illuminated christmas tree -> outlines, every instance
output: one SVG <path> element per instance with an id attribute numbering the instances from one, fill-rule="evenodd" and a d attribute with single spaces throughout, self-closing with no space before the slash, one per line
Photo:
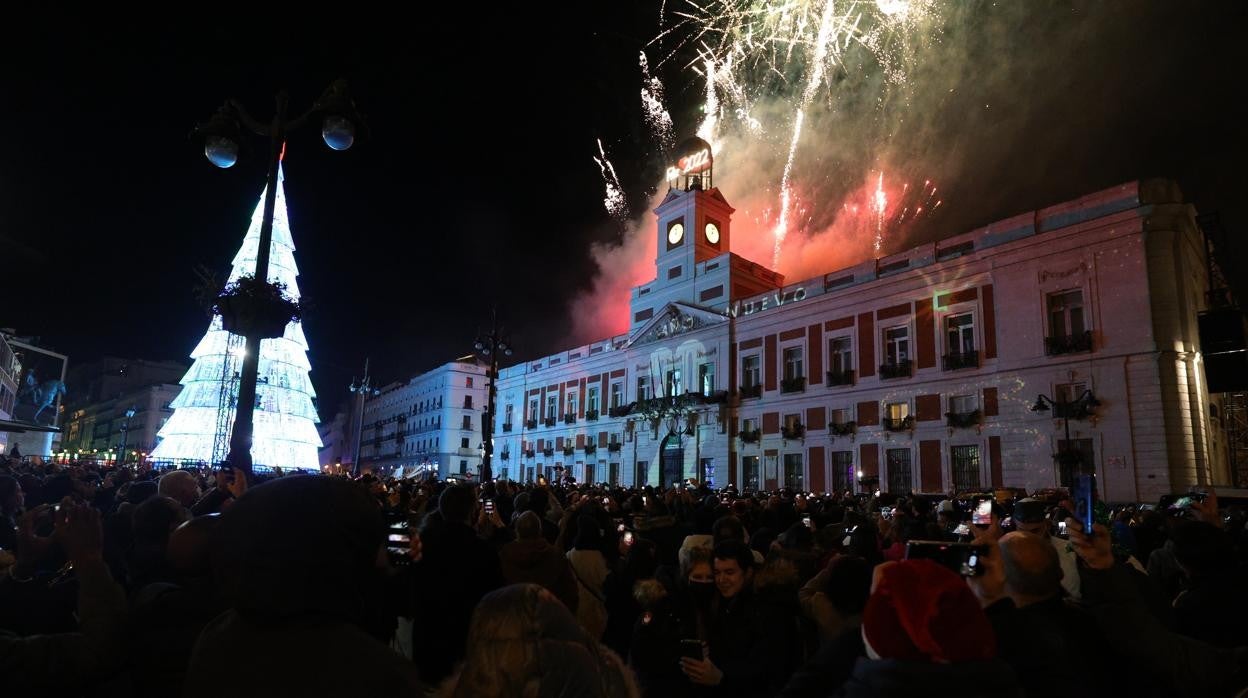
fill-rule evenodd
<path id="1" fill-rule="evenodd" d="M 316 426 L 319 420 L 312 400 L 316 396 L 309 377 L 308 346 L 299 321 L 290 321 L 282 337 L 261 340 L 252 454 L 255 466 L 307 469 L 319 469 L 318 450 L 322 445 Z M 220 433 L 233 424 L 237 376 L 242 363 L 243 339 L 224 330 L 220 316 L 214 316 L 207 332 L 191 354 L 193 364 L 181 381 L 183 390 L 172 403 L 174 413 L 158 432 L 159 442 L 151 455 L 156 460 L 210 462 L 224 458 L 221 448 L 229 435 Z M 284 177 L 279 170 L 272 234 L 268 281 L 284 284 L 287 297 L 298 301 L 297 271 L 282 182 Z M 254 274 L 263 212 L 263 191 L 241 247 L 233 260 L 229 283 Z"/>

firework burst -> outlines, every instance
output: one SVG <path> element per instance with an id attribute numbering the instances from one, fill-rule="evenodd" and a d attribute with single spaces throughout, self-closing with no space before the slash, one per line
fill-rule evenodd
<path id="1" fill-rule="evenodd" d="M 609 213 L 618 220 L 622 222 L 628 218 L 627 206 L 623 190 L 613 165 L 607 157 L 600 138 L 597 142 L 599 155 L 592 158 L 599 167 L 605 186 L 604 206 Z"/>

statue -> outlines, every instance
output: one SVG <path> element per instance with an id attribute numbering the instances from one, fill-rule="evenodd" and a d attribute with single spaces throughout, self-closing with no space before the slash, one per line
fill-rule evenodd
<path id="1" fill-rule="evenodd" d="M 50 380 L 38 383 L 34 371 L 29 371 L 26 375 L 21 389 L 17 397 L 18 403 L 25 403 L 34 407 L 34 413 L 30 418 L 30 422 L 38 422 L 40 415 L 46 410 L 53 407 L 57 397 L 66 393 L 66 385 L 60 380 Z"/>

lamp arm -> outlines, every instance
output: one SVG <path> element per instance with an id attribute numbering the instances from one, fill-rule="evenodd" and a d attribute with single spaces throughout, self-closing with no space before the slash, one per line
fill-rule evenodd
<path id="1" fill-rule="evenodd" d="M 298 117 L 286 123 L 283 129 L 288 133 L 302 127 L 313 117 L 321 111 L 319 104 L 315 104 Z"/>
<path id="2" fill-rule="evenodd" d="M 266 124 L 261 124 L 252 117 L 238 100 L 230 98 L 226 102 L 242 124 L 250 131 L 258 135 L 269 135 L 269 126 Z"/>

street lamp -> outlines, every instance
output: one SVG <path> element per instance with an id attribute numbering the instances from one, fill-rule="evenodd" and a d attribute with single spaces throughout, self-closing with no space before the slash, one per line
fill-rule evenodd
<path id="1" fill-rule="evenodd" d="M 1052 456 L 1058 462 L 1060 470 L 1059 475 L 1063 483 L 1073 483 L 1073 474 L 1072 469 L 1076 467 L 1083 468 L 1082 453 L 1072 448 L 1069 423 L 1073 414 L 1077 420 L 1089 415 L 1091 409 L 1098 407 L 1100 403 L 1089 388 L 1073 400 L 1063 400 L 1057 401 L 1040 393 L 1030 411 L 1044 413 L 1053 408 L 1054 417 L 1063 419 L 1065 439 L 1065 447 Z"/>
<path id="2" fill-rule="evenodd" d="M 124 411 L 125 421 L 122 427 L 122 441 L 120 451 L 120 460 L 118 464 L 124 464 L 128 439 L 128 433 L 130 426 L 130 420 L 135 416 L 136 412 L 135 408 L 131 407 Z"/>
<path id="3" fill-rule="evenodd" d="M 496 313 L 492 308 L 491 315 L 491 328 L 488 335 L 479 335 L 473 346 L 477 352 L 489 358 L 487 403 L 483 417 L 483 447 L 480 471 L 480 482 L 484 483 L 493 479 L 491 462 L 493 450 L 492 434 L 496 397 L 496 380 L 500 355 L 511 356 L 513 352 L 509 341 L 498 326 Z"/>
<path id="4" fill-rule="evenodd" d="M 304 114 L 292 120 L 287 119 L 288 96 L 284 90 L 276 95 L 276 111 L 270 123 L 265 124 L 253 119 L 237 100 L 229 99 L 208 122 L 198 125 L 191 134 L 202 140 L 206 158 L 217 167 L 229 168 L 237 162 L 244 144 L 242 137 L 243 130 L 269 138 L 267 183 L 254 278 L 258 284 L 267 284 L 278 174 L 286 135 L 318 117 L 322 120 L 322 138 L 332 150 L 345 150 L 354 143 L 357 130 L 364 122 L 350 97 L 344 80 L 336 80 Z M 256 326 L 241 328 L 245 341 L 235 417 L 227 461 L 250 475 L 252 468 L 251 448 L 252 444 L 260 343 L 266 333 Z"/>
<path id="5" fill-rule="evenodd" d="M 348 387 L 350 392 L 354 394 L 356 403 L 354 417 L 354 453 L 352 463 L 353 474 L 360 475 L 360 453 L 363 425 L 362 425 L 365 403 L 368 398 L 380 395 L 380 390 L 372 387 L 369 372 L 369 361 L 366 357 L 363 380 L 356 382 L 353 377 L 353 383 Z"/>

